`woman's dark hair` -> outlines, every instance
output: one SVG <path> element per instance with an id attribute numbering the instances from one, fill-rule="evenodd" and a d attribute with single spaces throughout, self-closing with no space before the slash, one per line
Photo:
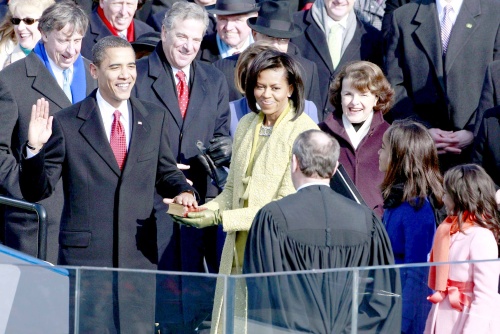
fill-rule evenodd
<path id="1" fill-rule="evenodd" d="M 269 49 L 256 56 L 251 64 L 247 74 L 245 88 L 245 93 L 250 109 L 257 114 L 259 111 L 256 105 L 256 99 L 254 95 L 254 88 L 256 87 L 258 76 L 262 71 L 270 69 L 278 69 L 283 68 L 285 71 L 288 84 L 293 87 L 293 91 L 291 97 L 289 98 L 292 102 L 296 113 L 292 120 L 297 119 L 304 110 L 304 87 L 301 72 L 299 66 L 300 66 L 291 56 L 274 49 Z"/>
<path id="2" fill-rule="evenodd" d="M 454 167 L 446 172 L 444 178 L 444 187 L 445 191 L 454 204 L 453 212 L 458 218 L 458 227 L 461 232 L 465 212 L 474 216 L 476 224 L 492 231 L 497 241 L 500 233 L 500 218 L 495 199 L 495 189 L 494 182 L 482 167 L 474 164 L 467 164 Z"/>
<path id="3" fill-rule="evenodd" d="M 394 193 L 397 193 L 399 202 L 408 201 L 413 207 L 421 207 L 427 197 L 432 195 L 439 207 L 442 206 L 442 198 L 444 194 L 442 183 L 442 176 L 439 169 L 439 164 L 437 152 L 433 139 L 427 129 L 419 123 L 412 121 L 404 120 L 394 122 L 389 128 L 383 136 L 387 139 L 388 147 L 384 148 L 389 152 L 388 157 L 389 161 L 386 173 L 381 188 L 384 201 L 390 198 L 394 199 Z"/>
<path id="4" fill-rule="evenodd" d="M 362 92 L 369 91 L 378 98 L 377 103 L 373 108 L 374 112 L 380 111 L 383 115 L 390 110 L 393 102 L 394 91 L 380 68 L 376 65 L 367 61 L 357 61 L 346 64 L 336 76 L 329 89 L 329 100 L 335 109 L 335 112 L 342 114 L 341 95 L 343 79 L 350 79 L 353 87 Z"/>
<path id="5" fill-rule="evenodd" d="M 244 94 L 245 92 L 246 77 L 249 66 L 256 56 L 265 51 L 269 49 L 274 47 L 272 43 L 268 41 L 256 41 L 250 45 L 239 55 L 236 66 L 235 71 L 235 75 L 234 82 L 236 87 L 240 93 Z"/>

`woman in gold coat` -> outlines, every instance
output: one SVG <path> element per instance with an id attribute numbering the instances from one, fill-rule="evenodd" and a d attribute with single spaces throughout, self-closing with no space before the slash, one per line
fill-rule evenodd
<path id="1" fill-rule="evenodd" d="M 255 57 L 248 70 L 245 88 L 248 105 L 253 112 L 246 115 L 240 120 L 234 138 L 233 151 L 228 180 L 222 193 L 210 202 L 204 205 L 205 211 L 189 213 L 187 218 L 175 218 L 178 222 L 199 228 L 221 224 L 227 234 L 223 250 L 219 274 L 241 274 L 242 263 L 247 235 L 253 220 L 258 210 L 271 201 L 276 200 L 295 192 L 291 179 L 290 166 L 292 145 L 297 136 L 303 131 L 318 128 L 313 120 L 304 113 L 304 100 L 303 83 L 297 63 L 289 56 L 276 50 L 268 50 Z M 221 332 L 221 322 L 223 286 L 218 282 L 216 290 L 214 310 L 212 320 L 212 332 Z M 244 298 L 236 301 L 237 315 L 244 316 Z"/>

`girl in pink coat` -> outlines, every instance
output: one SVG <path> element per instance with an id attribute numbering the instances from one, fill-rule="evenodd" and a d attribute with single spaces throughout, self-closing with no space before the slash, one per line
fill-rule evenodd
<path id="1" fill-rule="evenodd" d="M 498 240 L 500 229 L 500 219 L 495 200 L 495 191 L 493 182 L 481 166 L 469 164 L 452 168 L 445 174 L 444 181 L 445 194 L 443 199 L 448 215 L 437 229 L 431 253 L 431 262 L 445 262 L 498 259 Z M 498 333 L 498 311 L 500 307 L 500 297 L 498 293 L 498 285 L 500 270 L 499 261 L 493 262 L 463 263 L 437 266 L 431 267 L 429 277 L 429 287 L 436 292 L 427 298 L 433 304 L 426 323 L 425 333 L 441 334 L 452 333 Z"/>

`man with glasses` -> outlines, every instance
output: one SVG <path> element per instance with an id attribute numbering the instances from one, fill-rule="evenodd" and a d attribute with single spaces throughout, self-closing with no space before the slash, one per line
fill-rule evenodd
<path id="1" fill-rule="evenodd" d="M 88 25 L 88 20 L 84 11 L 72 2 L 60 2 L 51 6 L 44 11 L 38 22 L 38 26 L 41 33 L 41 39 L 29 55 L 5 68 L 0 75 L 0 153 L 0 181 L 2 192 L 8 196 L 22 198 L 19 187 L 18 174 L 18 163 L 21 158 L 21 146 L 27 141 L 30 115 L 33 104 L 42 97 L 49 101 L 51 113 L 55 113 L 84 99 L 97 85 L 89 73 L 89 62 L 80 56 L 81 42 Z M 5 216 L 6 232 L 5 241 L 6 245 L 32 255 L 37 256 L 37 215 L 7 207 Z M 59 220 L 61 215 L 63 200 L 62 184 L 58 183 L 52 196 L 40 202 L 48 212 L 48 245 L 47 260 L 56 263 L 58 256 L 58 242 Z"/>

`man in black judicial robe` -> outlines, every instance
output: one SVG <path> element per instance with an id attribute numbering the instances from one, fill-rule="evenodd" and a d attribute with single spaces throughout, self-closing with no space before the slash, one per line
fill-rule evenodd
<path id="1" fill-rule="evenodd" d="M 287 274 L 268 277 L 254 277 L 246 279 L 248 294 L 248 328 L 264 333 L 278 329 L 316 333 L 351 333 L 351 326 L 356 326 L 359 333 L 399 333 L 401 323 L 400 285 L 398 272 L 393 269 L 359 271 L 357 314 L 357 326 L 352 324 L 353 290 L 354 275 L 351 270 L 337 271 L 327 271 L 323 269 L 384 265 L 394 264 L 392 248 L 383 226 L 371 210 L 333 191 L 329 186 L 330 179 L 338 166 L 339 144 L 334 138 L 318 130 L 310 130 L 301 134 L 294 143 L 292 161 L 292 179 L 297 192 L 263 207 L 255 217 L 247 239 L 243 270 L 244 274 L 307 270 L 323 270 L 312 274 Z"/>

